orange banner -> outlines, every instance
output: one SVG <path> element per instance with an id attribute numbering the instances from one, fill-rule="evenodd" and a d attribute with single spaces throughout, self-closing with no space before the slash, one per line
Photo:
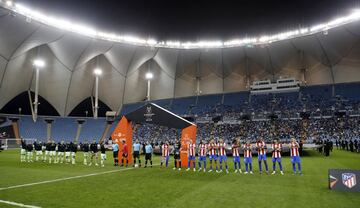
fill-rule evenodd
<path id="1" fill-rule="evenodd" d="M 180 157 L 182 165 L 182 167 L 187 167 L 188 159 L 188 155 L 187 153 L 188 149 L 187 149 L 190 139 L 195 145 L 196 141 L 196 135 L 197 127 L 193 125 L 183 129 L 182 131 L 181 138 L 181 150 Z"/>
<path id="2" fill-rule="evenodd" d="M 123 143 L 121 142 L 125 140 L 126 143 L 128 148 L 128 160 L 129 164 L 132 164 L 133 159 L 132 156 L 132 129 L 131 122 L 128 121 L 124 115 L 113 132 L 111 137 L 112 137 L 113 142 L 114 142 L 118 143 L 119 147 L 119 156 L 118 154 L 119 163 L 121 163 L 122 157 L 123 151 L 122 153 L 123 147 Z"/>

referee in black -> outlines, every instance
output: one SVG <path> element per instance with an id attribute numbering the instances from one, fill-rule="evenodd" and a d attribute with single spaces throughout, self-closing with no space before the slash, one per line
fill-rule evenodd
<path id="1" fill-rule="evenodd" d="M 181 146 L 181 142 L 178 140 L 176 140 L 174 144 L 174 166 L 173 170 L 176 170 L 178 167 L 178 170 L 181 170 L 181 161 L 180 156 Z M 179 166 L 176 165 L 179 164 Z"/>

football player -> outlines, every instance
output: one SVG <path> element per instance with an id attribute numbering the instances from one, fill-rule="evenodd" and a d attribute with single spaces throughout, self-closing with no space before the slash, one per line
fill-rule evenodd
<path id="1" fill-rule="evenodd" d="M 265 166 L 266 174 L 268 174 L 268 167 L 266 155 L 266 150 L 267 148 L 265 143 L 261 137 L 260 137 L 256 144 L 256 146 L 258 153 L 258 159 L 259 169 L 259 173 L 262 174 L 262 161 L 263 161 Z"/>
<path id="2" fill-rule="evenodd" d="M 68 141 L 65 145 L 65 159 L 66 163 L 69 163 L 70 161 L 71 151 L 71 147 L 69 142 Z"/>
<path id="3" fill-rule="evenodd" d="M 26 143 L 24 139 L 21 139 L 21 153 L 20 151 L 21 157 L 20 156 L 21 160 L 19 161 L 23 162 L 26 162 L 26 151 L 27 147 Z"/>
<path id="4" fill-rule="evenodd" d="M 74 166 L 75 162 L 76 154 L 78 147 L 77 143 L 75 142 L 70 142 L 71 152 L 71 162 Z"/>
<path id="5" fill-rule="evenodd" d="M 51 142 L 52 141 L 48 140 L 45 146 L 45 151 L 44 162 L 48 161 L 47 160 L 48 157 L 50 159 L 51 146 Z"/>
<path id="6" fill-rule="evenodd" d="M 295 138 L 292 138 L 291 141 L 290 145 L 289 143 L 290 151 L 291 161 L 293 169 L 293 174 L 296 174 L 296 163 L 298 166 L 298 173 L 301 174 L 302 174 L 301 169 L 301 161 L 299 153 L 299 146 L 298 142 L 296 142 Z"/>
<path id="7" fill-rule="evenodd" d="M 91 166 L 93 161 L 95 162 L 95 166 L 98 166 L 98 162 L 97 164 L 98 158 L 98 146 L 95 139 L 94 139 L 92 143 L 90 145 L 91 156 L 89 166 Z"/>
<path id="8" fill-rule="evenodd" d="M 83 154 L 84 158 L 83 163 L 84 165 L 88 165 L 87 164 L 89 157 L 89 143 L 86 141 L 82 146 Z"/>
<path id="9" fill-rule="evenodd" d="M 245 174 L 248 174 L 249 169 L 250 170 L 250 174 L 253 174 L 252 169 L 252 147 L 250 142 L 249 139 L 243 147 L 244 151 L 244 159 L 245 167 L 246 171 L 245 169 Z"/>
<path id="10" fill-rule="evenodd" d="M 162 168 L 163 166 L 164 161 L 167 168 L 168 167 L 169 157 L 169 145 L 168 141 L 164 141 L 166 142 L 162 145 L 162 159 L 160 165 Z"/>
<path id="11" fill-rule="evenodd" d="M 189 140 L 188 149 L 188 169 L 187 167 L 186 171 L 189 171 L 191 166 L 191 162 L 193 165 L 193 171 L 196 171 L 196 164 L 195 160 L 196 155 L 194 154 L 196 154 L 195 150 L 196 148 L 195 143 L 194 145 L 191 139 Z"/>
<path id="12" fill-rule="evenodd" d="M 240 143 L 240 139 L 238 138 L 234 140 L 232 146 L 232 152 L 234 165 L 235 173 L 240 172 L 238 173 L 242 173 L 241 168 L 240 156 L 239 151 Z"/>
<path id="13" fill-rule="evenodd" d="M 54 140 L 53 139 L 50 146 L 49 159 L 49 163 L 52 163 L 52 159 L 55 163 L 56 157 L 56 150 L 57 146 Z"/>
<path id="14" fill-rule="evenodd" d="M 276 162 L 278 162 L 281 175 L 285 175 L 284 174 L 282 170 L 281 153 L 282 146 L 281 143 L 279 143 L 277 139 L 275 139 L 273 144 L 272 145 L 272 151 L 273 149 L 272 156 L 273 170 L 272 174 L 274 175 L 275 174 L 276 166 Z"/>
<path id="15" fill-rule="evenodd" d="M 223 139 L 220 139 L 218 146 L 219 150 L 219 157 L 220 167 L 220 171 L 218 172 L 222 172 L 223 171 L 222 166 L 223 168 L 222 164 L 224 161 L 226 169 L 226 173 L 229 173 L 228 168 L 227 161 L 226 148 L 226 144 Z"/>
<path id="16" fill-rule="evenodd" d="M 101 158 L 101 167 L 104 167 L 104 163 L 106 159 L 106 149 L 103 141 L 100 146 Z"/>
<path id="17" fill-rule="evenodd" d="M 65 147 L 66 149 L 64 141 L 61 141 L 60 145 L 59 143 L 58 146 L 58 150 L 57 157 L 55 161 L 55 163 L 63 163 L 64 159 L 65 151 Z"/>
<path id="18" fill-rule="evenodd" d="M 35 141 L 34 144 L 34 146 L 36 153 L 35 161 L 38 161 L 40 157 L 40 160 L 44 159 L 43 158 L 42 148 L 42 144 L 41 142 Z"/>
<path id="19" fill-rule="evenodd" d="M 27 162 L 33 162 L 33 145 L 34 144 L 31 143 L 27 144 L 26 152 L 27 151 L 26 153 L 27 155 Z"/>
<path id="20" fill-rule="evenodd" d="M 203 170 L 205 173 L 206 171 L 206 159 L 207 149 L 207 145 L 203 139 L 201 139 L 200 142 L 199 146 L 198 150 L 199 148 L 199 154 L 198 152 L 199 158 L 198 164 L 199 166 L 199 170 L 197 171 L 201 171 L 202 170 L 201 163 L 203 162 L 204 169 Z"/>
<path id="21" fill-rule="evenodd" d="M 217 151 L 218 147 L 214 140 L 215 139 L 211 139 L 209 145 L 208 144 L 209 152 L 210 168 L 211 169 L 207 172 L 212 172 L 213 168 L 212 163 L 214 161 L 216 169 L 216 172 L 218 172 L 217 159 Z"/>

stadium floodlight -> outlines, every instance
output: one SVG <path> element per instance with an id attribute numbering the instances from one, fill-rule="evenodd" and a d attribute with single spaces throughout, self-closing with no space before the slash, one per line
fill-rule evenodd
<path id="1" fill-rule="evenodd" d="M 156 40 L 152 39 L 148 39 L 146 42 L 148 45 L 153 46 L 157 44 L 158 42 Z"/>
<path id="2" fill-rule="evenodd" d="M 43 68 L 45 66 L 45 62 L 41 59 L 37 59 L 33 61 L 33 65 L 37 68 Z"/>
<path id="3" fill-rule="evenodd" d="M 14 3 L 10 0 L 7 0 L 6 3 L 7 6 L 12 6 L 13 4 Z"/>
<path id="4" fill-rule="evenodd" d="M 102 74 L 102 70 L 100 68 L 96 68 L 94 71 L 94 73 L 96 76 L 100 76 Z"/>
<path id="5" fill-rule="evenodd" d="M 360 9 L 353 9 L 350 14 L 316 25 L 305 28 L 301 28 L 298 30 L 294 30 L 270 35 L 266 35 L 250 38 L 237 38 L 232 40 L 222 41 L 210 41 L 202 40 L 195 42 L 165 41 L 157 41 L 153 39 L 145 39 L 131 35 L 126 35 L 122 36 L 115 34 L 98 31 L 91 27 L 71 21 L 41 13 L 37 11 L 17 3 L 15 5 L 12 0 L 3 0 L 6 7 L 11 10 L 28 18 L 50 26 L 69 31 L 81 34 L 82 35 L 94 38 L 116 42 L 142 46 L 154 47 L 188 49 L 207 48 L 219 48 L 236 47 L 254 45 L 268 44 L 274 42 L 323 32 L 324 31 L 360 20 Z"/>
<path id="6" fill-rule="evenodd" d="M 145 76 L 145 77 L 147 80 L 151 80 L 153 77 L 153 73 L 149 72 L 147 72 Z"/>

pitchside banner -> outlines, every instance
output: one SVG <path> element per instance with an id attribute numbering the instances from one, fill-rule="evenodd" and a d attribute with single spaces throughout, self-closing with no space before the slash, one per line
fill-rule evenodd
<path id="1" fill-rule="evenodd" d="M 358 179 L 360 179 L 360 170 L 340 169 L 329 169 L 329 189 L 350 192 L 360 192 L 360 184 L 358 183 Z"/>

